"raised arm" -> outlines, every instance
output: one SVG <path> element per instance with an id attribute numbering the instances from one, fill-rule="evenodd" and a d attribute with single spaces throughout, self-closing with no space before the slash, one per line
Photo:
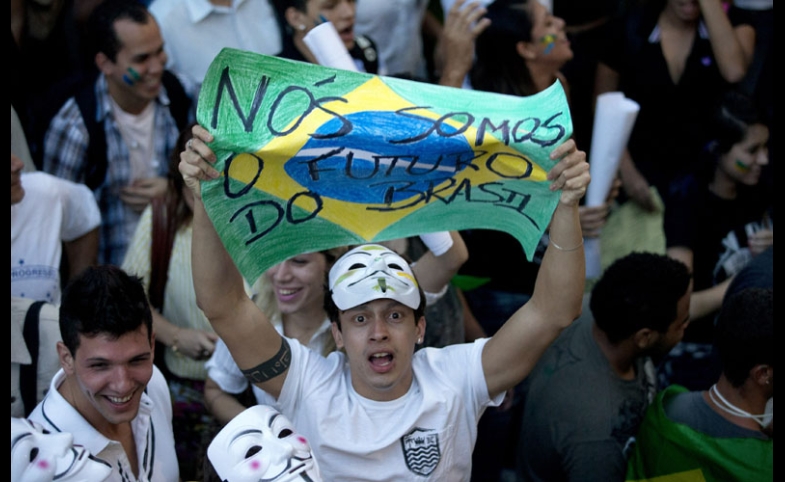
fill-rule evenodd
<path id="1" fill-rule="evenodd" d="M 578 203 L 585 193 L 590 180 L 589 169 L 585 153 L 577 150 L 574 142 L 571 138 L 551 153 L 551 159 L 562 159 L 547 173 L 553 190 L 561 190 L 560 200 L 550 224 L 550 243 L 542 262 L 531 299 L 503 325 L 485 346 L 482 357 L 483 366 L 489 393 L 493 397 L 514 386 L 526 377 L 547 347 L 552 343 L 561 331 L 572 323 L 581 313 L 585 281 L 585 265 L 582 234 L 579 220 Z"/>
<path id="2" fill-rule="evenodd" d="M 441 85 L 459 88 L 463 85 L 464 78 L 469 72 L 474 62 L 475 48 L 475 40 L 490 24 L 490 20 L 483 17 L 487 10 L 478 2 L 467 2 L 463 0 L 456 0 L 452 6 L 446 14 L 445 23 L 437 43 L 436 51 L 437 63 L 441 72 L 439 83 Z"/>
<path id="3" fill-rule="evenodd" d="M 753 27 L 749 25 L 741 25 L 735 28 L 731 24 L 720 0 L 699 0 L 702 15 L 706 25 L 714 54 L 721 74 L 727 82 L 734 83 L 741 81 L 745 76 L 752 59 L 755 41 L 755 32 Z"/>
<path id="4" fill-rule="evenodd" d="M 212 142 L 213 136 L 206 130 L 198 125 L 193 128 L 194 139 L 181 154 L 180 171 L 187 185 L 194 194 L 192 256 L 193 277 L 197 302 L 218 335 L 227 345 L 236 363 L 244 372 L 249 371 L 256 374 L 247 377 L 261 388 L 277 398 L 288 372 L 289 348 L 264 314 L 246 294 L 243 279 L 225 248 L 205 210 L 201 197 L 201 181 L 217 179 L 220 173 L 212 166 L 217 159 L 206 143 Z"/>

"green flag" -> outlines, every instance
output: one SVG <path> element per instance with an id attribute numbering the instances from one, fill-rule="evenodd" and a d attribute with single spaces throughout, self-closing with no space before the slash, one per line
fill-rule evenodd
<path id="1" fill-rule="evenodd" d="M 200 91 L 197 116 L 199 123 L 215 135 L 212 148 L 219 159 L 216 167 L 224 175 L 201 186 L 206 209 L 217 231 L 244 277 L 251 282 L 271 266 L 296 254 L 361 243 L 382 241 L 436 231 L 481 228 L 503 230 L 515 236 L 530 259 L 557 205 L 559 193 L 551 192 L 545 176 L 554 163 L 548 158 L 550 151 L 572 135 L 571 115 L 560 83 L 530 98 L 506 96 L 334 69 L 226 48 L 213 60 Z"/>
<path id="2" fill-rule="evenodd" d="M 637 439 L 629 458 L 626 482 L 771 482 L 773 478 L 773 440 L 764 440 L 752 438 L 714 437 L 695 430 L 684 424 L 671 421 L 665 413 L 665 407 L 674 396 L 687 392 L 686 388 L 676 385 L 671 385 L 659 393 L 647 410 L 637 435 Z"/>

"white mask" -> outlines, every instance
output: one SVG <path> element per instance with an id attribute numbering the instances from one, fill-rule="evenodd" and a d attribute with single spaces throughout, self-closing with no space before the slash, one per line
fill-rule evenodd
<path id="1" fill-rule="evenodd" d="M 773 419 L 773 397 L 768 399 L 763 416 L 762 420 L 759 422 L 764 429 L 768 427 L 772 423 Z"/>
<path id="2" fill-rule="evenodd" d="M 329 274 L 329 286 L 334 303 L 340 310 L 346 310 L 377 299 L 393 299 L 412 309 L 417 309 L 421 301 L 419 288 L 410 266 L 400 255 L 381 245 L 367 244 L 353 249 L 336 261 Z"/>
<path id="3" fill-rule="evenodd" d="M 215 437 L 208 447 L 207 456 L 221 480 L 228 482 L 255 482 L 322 481 L 316 461 L 313 457 L 309 443 L 304 437 L 296 432 L 291 422 L 277 410 L 267 405 L 256 405 L 245 410 L 231 420 Z"/>
<path id="4" fill-rule="evenodd" d="M 723 397 L 715 384 L 709 389 L 709 395 L 712 400 L 719 408 L 727 413 L 740 417 L 753 419 L 764 429 L 770 425 L 773 419 L 773 397 L 769 398 L 765 407 L 763 414 L 756 415 L 741 409 L 732 404 Z"/>
<path id="5" fill-rule="evenodd" d="M 11 417 L 11 482 L 48 482 L 56 480 L 58 482 L 100 482 L 106 480 L 113 470 L 107 462 L 92 456 L 82 445 L 73 445 L 73 436 L 69 433 L 49 433 L 40 424 L 21 418 Z"/>

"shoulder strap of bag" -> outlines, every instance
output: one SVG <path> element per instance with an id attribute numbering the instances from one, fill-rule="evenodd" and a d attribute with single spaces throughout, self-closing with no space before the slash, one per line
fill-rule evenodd
<path id="1" fill-rule="evenodd" d="M 30 305 L 26 314 L 23 330 L 23 336 L 32 360 L 30 365 L 20 365 L 20 390 L 25 412 L 25 417 L 27 417 L 37 405 L 38 360 L 39 354 L 39 314 L 45 301 L 36 301 Z"/>
<path id="2" fill-rule="evenodd" d="M 179 131 L 187 128 L 190 120 L 190 113 L 192 102 L 185 89 L 175 74 L 168 70 L 163 73 L 162 82 L 165 88 L 170 101 L 170 112 L 176 123 Z"/>
<path id="3" fill-rule="evenodd" d="M 107 144 L 105 128 L 103 122 L 99 122 L 97 118 L 98 106 L 95 89 L 95 80 L 84 84 L 75 94 L 75 99 L 88 132 L 89 137 L 86 155 L 86 166 L 85 183 L 90 189 L 94 190 L 101 186 L 106 178 L 107 168 Z"/>
<path id="4" fill-rule="evenodd" d="M 152 217 L 151 277 L 148 295 L 151 305 L 160 312 L 163 308 L 164 291 L 168 278 L 168 271 L 176 228 L 174 224 L 174 209 L 169 206 L 174 202 L 168 202 L 169 196 L 165 195 L 154 198 L 151 203 Z"/>

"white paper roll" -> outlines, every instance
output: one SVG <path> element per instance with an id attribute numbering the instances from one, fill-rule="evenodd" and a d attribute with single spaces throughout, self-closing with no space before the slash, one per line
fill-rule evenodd
<path id="1" fill-rule="evenodd" d="M 323 22 L 309 31 L 304 37 L 304 41 L 315 57 L 320 65 L 351 71 L 359 71 L 348 52 L 337 31 L 331 22 Z"/>
<path id="2" fill-rule="evenodd" d="M 589 157 L 591 182 L 587 189 L 586 200 L 586 206 L 598 206 L 604 203 L 617 172 L 620 161 L 636 119 L 640 108 L 638 103 L 625 97 L 621 92 L 610 92 L 598 96 L 595 112 L 591 151 Z"/>
<path id="3" fill-rule="evenodd" d="M 622 92 L 609 92 L 598 96 L 595 112 L 591 151 L 589 157 L 591 180 L 586 192 L 586 205 L 591 207 L 603 205 L 609 193 L 613 182 L 617 175 L 618 168 L 640 108 L 638 103 L 625 97 Z M 587 238 L 584 244 L 587 279 L 598 279 L 602 273 L 601 262 L 600 238 Z"/>

